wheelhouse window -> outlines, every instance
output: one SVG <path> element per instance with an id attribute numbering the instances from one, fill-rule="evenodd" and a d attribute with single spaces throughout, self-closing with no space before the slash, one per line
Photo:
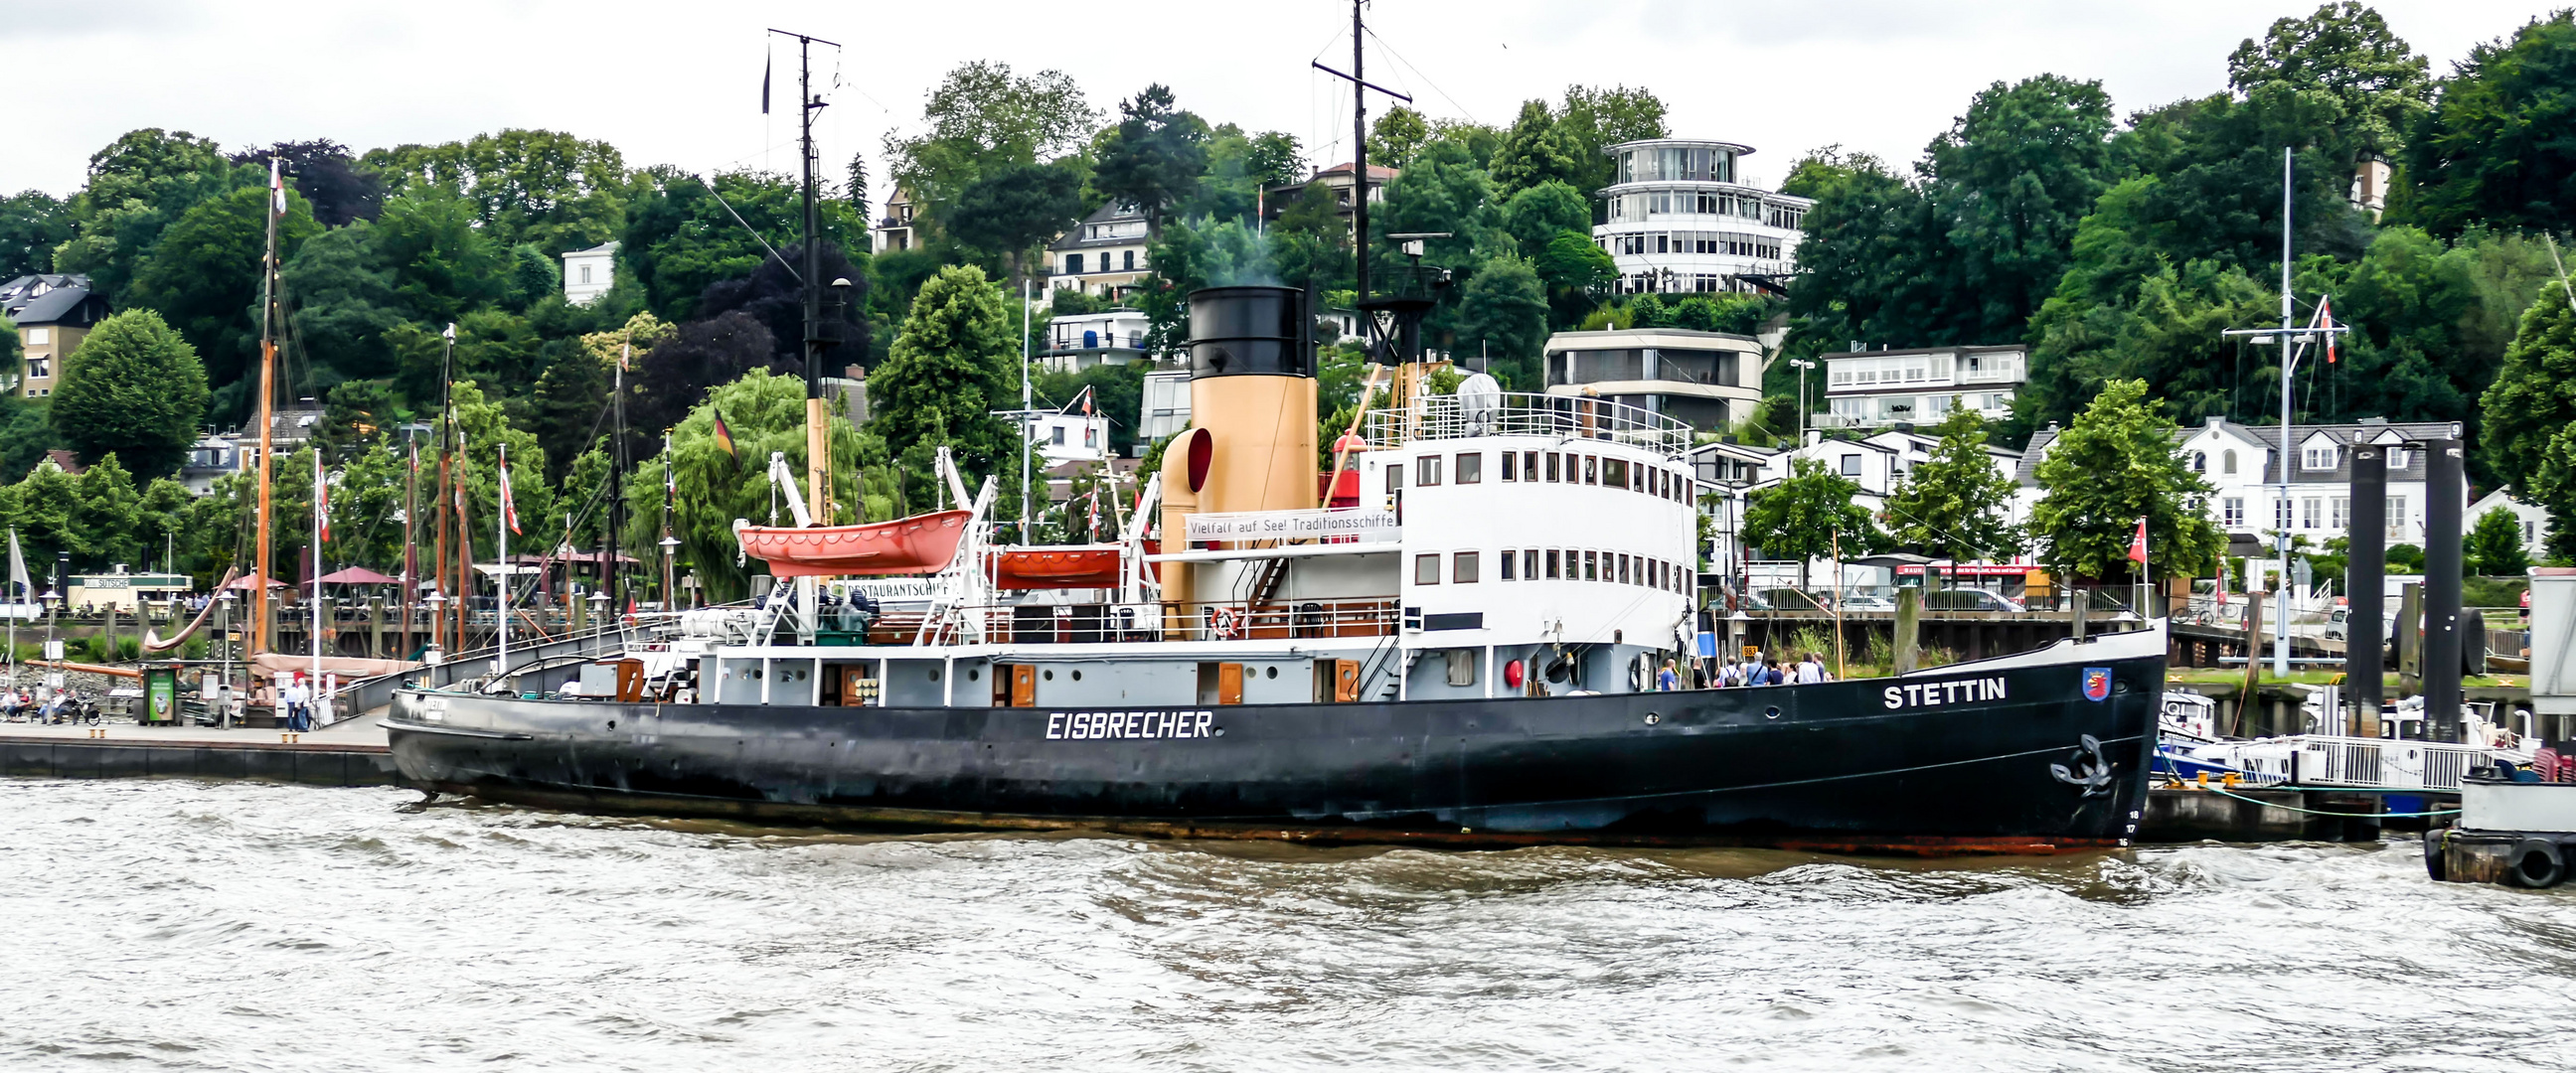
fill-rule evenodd
<path id="1" fill-rule="evenodd" d="M 1519 452 L 1502 452 L 1499 474 L 1501 480 L 1507 482 L 1513 482 L 1517 480 L 1520 472 L 1518 460 Z"/>
<path id="2" fill-rule="evenodd" d="M 1553 549 L 1549 549 L 1544 552 L 1544 564 L 1545 578 L 1552 580 L 1561 578 L 1560 551 Z"/>
<path id="3" fill-rule="evenodd" d="M 1521 553 L 1523 562 L 1522 575 L 1524 579 L 1538 579 L 1540 552 L 1534 549 L 1525 550 Z"/>
<path id="4" fill-rule="evenodd" d="M 1629 484 L 1627 463 L 1623 460 L 1610 458 L 1603 460 L 1603 484 L 1615 487 L 1625 487 Z"/>
<path id="5" fill-rule="evenodd" d="M 1538 452 L 1523 452 L 1521 456 L 1522 474 L 1524 480 L 1534 482 L 1539 480 L 1539 469 Z"/>
<path id="6" fill-rule="evenodd" d="M 1598 553 L 1591 551 L 1586 551 L 1582 553 L 1583 569 L 1583 580 L 1596 581 L 1600 579 Z"/>
<path id="7" fill-rule="evenodd" d="M 1431 487 L 1442 484 L 1442 458 L 1436 454 L 1417 458 L 1416 487 Z"/>
<path id="8" fill-rule="evenodd" d="M 1547 452 L 1545 456 L 1545 480 L 1552 483 L 1561 482 L 1560 467 L 1561 454 L 1555 452 Z"/>
<path id="9" fill-rule="evenodd" d="M 1582 483 L 1589 485 L 1596 485 L 1600 484 L 1599 459 L 1595 456 L 1584 455 L 1582 459 Z"/>
<path id="10" fill-rule="evenodd" d="M 1519 559 L 1519 553 L 1512 550 L 1504 550 L 1499 557 L 1499 563 L 1500 571 L 1499 580 L 1504 581 L 1516 580 L 1516 569 Z"/>
<path id="11" fill-rule="evenodd" d="M 1441 565 L 1441 556 L 1436 553 L 1427 553 L 1416 556 L 1414 583 L 1418 585 L 1435 585 L 1440 583 Z"/>
<path id="12" fill-rule="evenodd" d="M 1457 584 L 1468 584 L 1477 583 L 1480 579 L 1480 553 L 1470 551 L 1454 553 L 1452 568 L 1452 581 Z"/>
<path id="13" fill-rule="evenodd" d="M 1457 455 L 1455 461 L 1455 483 L 1462 485 L 1480 483 L 1482 456 L 1481 452 L 1470 452 Z"/>

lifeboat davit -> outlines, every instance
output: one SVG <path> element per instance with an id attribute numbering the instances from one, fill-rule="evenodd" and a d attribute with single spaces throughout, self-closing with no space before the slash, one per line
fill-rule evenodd
<path id="1" fill-rule="evenodd" d="M 845 526 L 790 527 L 738 526 L 735 531 L 746 556 L 766 561 L 777 577 L 916 574 L 937 572 L 951 565 L 963 540 L 971 512 L 963 509 L 917 515 L 886 522 Z"/>
<path id="2" fill-rule="evenodd" d="M 998 588 L 1009 590 L 1076 588 L 1111 588 L 1120 585 L 1121 549 L 1115 545 L 1010 548 L 1000 552 L 993 582 Z"/>

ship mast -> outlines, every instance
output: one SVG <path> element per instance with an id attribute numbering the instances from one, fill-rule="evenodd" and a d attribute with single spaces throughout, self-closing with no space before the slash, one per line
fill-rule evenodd
<path id="1" fill-rule="evenodd" d="M 795 38 L 799 46 L 800 149 L 802 164 L 802 206 L 804 235 L 799 276 L 803 314 L 803 372 L 806 386 L 807 496 L 809 516 L 819 525 L 830 525 L 828 409 L 822 388 L 824 353 L 836 343 L 825 336 L 819 203 L 817 191 L 818 165 L 812 134 L 813 118 L 826 104 L 811 91 L 810 47 L 817 43 L 840 49 L 839 43 L 772 28 L 770 32 Z"/>
<path id="2" fill-rule="evenodd" d="M 256 523 L 257 560 L 253 575 L 252 613 L 247 651 L 254 653 L 270 649 L 268 602 L 272 565 L 272 509 L 271 490 L 273 439 L 273 406 L 276 353 L 278 270 L 277 244 L 283 206 L 283 158 L 272 155 L 265 251 L 263 255 L 261 367 L 258 409 L 259 435 L 259 469 Z"/>

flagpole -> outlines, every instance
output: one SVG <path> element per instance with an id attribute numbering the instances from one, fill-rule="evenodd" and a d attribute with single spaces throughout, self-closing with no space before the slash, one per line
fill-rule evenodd
<path id="1" fill-rule="evenodd" d="M 321 647 L 323 634 L 321 581 L 323 562 L 323 544 L 328 506 L 320 444 L 316 443 L 314 449 L 313 535 L 314 539 L 311 558 L 313 591 L 310 600 L 310 616 L 311 626 L 308 640 L 311 668 L 308 690 L 314 704 L 320 700 L 321 672 Z"/>
<path id="2" fill-rule="evenodd" d="M 496 604 L 497 614 L 497 647 L 494 669 L 497 674 L 506 673 L 508 653 L 511 567 L 508 546 L 509 522 L 514 511 L 507 467 L 506 442 L 499 444 L 498 464 L 500 501 L 495 517 L 500 571 Z"/>

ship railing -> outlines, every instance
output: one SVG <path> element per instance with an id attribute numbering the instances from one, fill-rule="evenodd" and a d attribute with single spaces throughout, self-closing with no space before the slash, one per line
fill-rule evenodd
<path id="1" fill-rule="evenodd" d="M 1397 448 L 1409 442 L 1491 436 L 1538 436 L 1562 439 L 1590 439 L 1624 443 L 1676 457 L 1693 446 L 1691 426 L 1645 409 L 1597 397 L 1523 393 L 1424 396 L 1411 407 L 1371 411 L 1361 432 L 1371 449 Z"/>
<path id="2" fill-rule="evenodd" d="M 2301 740 L 2288 780 L 2299 785 L 2386 789 L 2457 790 L 2468 771 L 2486 757 L 2487 750 L 2472 746 L 2412 740 L 2310 736 Z"/>
<path id="3" fill-rule="evenodd" d="M 928 644 L 959 644 L 976 635 L 996 643 L 1119 643 L 1185 640 L 1372 638 L 1395 635 L 1402 624 L 1401 609 L 1393 599 L 1339 599 L 1254 604 L 1247 601 L 1181 602 L 1162 604 L 984 605 L 929 612 L 913 609 L 889 611 L 870 624 L 865 633 L 869 644 L 904 646 L 918 637 Z M 932 617 L 931 628 L 923 629 L 925 616 Z"/>

